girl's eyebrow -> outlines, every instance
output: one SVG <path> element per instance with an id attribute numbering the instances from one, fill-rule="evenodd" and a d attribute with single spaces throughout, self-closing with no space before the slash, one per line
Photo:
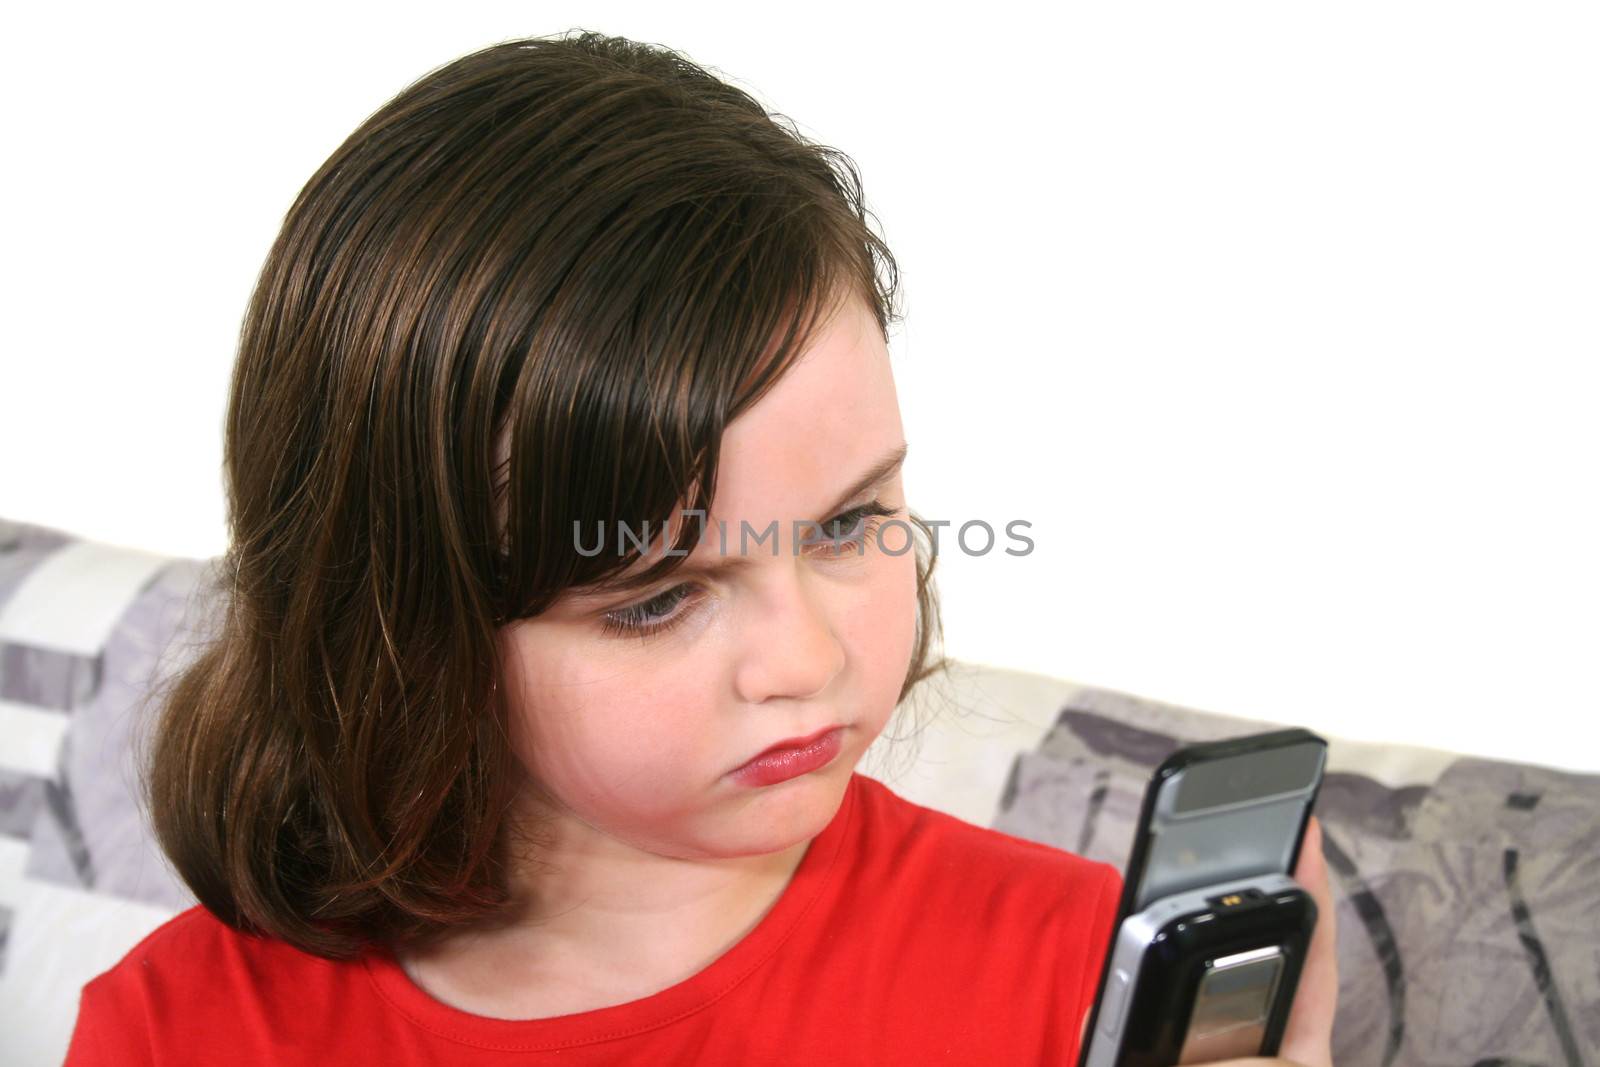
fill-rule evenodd
<path id="1" fill-rule="evenodd" d="M 902 442 L 873 464 L 842 493 L 834 503 L 825 509 L 823 516 L 813 521 L 822 527 L 858 495 L 887 481 L 902 465 L 908 451 L 908 443 Z M 674 571 L 671 577 L 710 576 L 748 567 L 752 562 L 749 556 L 735 553 L 719 555 L 708 561 L 687 561 Z M 628 593 L 653 585 L 656 581 L 644 579 L 645 570 L 590 586 L 573 588 L 569 592 L 577 600 Z"/>
<path id="2" fill-rule="evenodd" d="M 866 490 L 877 486 L 888 478 L 901 467 L 908 451 L 908 444 L 902 442 L 866 471 L 850 488 L 843 492 L 835 503 L 824 510 L 823 516 L 813 521 L 821 525 L 840 511 L 855 497 Z"/>

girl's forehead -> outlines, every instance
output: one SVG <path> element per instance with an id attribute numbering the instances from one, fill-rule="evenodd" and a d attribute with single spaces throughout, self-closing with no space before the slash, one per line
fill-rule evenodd
<path id="1" fill-rule="evenodd" d="M 758 402 L 732 422 L 723 433 L 719 458 L 717 496 L 727 491 L 733 496 L 759 495 L 774 482 L 800 481 L 803 485 L 837 478 L 840 467 L 866 464 L 902 438 L 899 407 L 887 348 L 873 318 L 854 302 L 848 311 L 834 318 Z"/>

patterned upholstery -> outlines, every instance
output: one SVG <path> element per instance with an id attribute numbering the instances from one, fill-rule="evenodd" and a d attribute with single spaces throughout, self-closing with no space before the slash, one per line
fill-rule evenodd
<path id="1" fill-rule="evenodd" d="M 1426 750 L 1356 744 L 1329 737 L 1328 765 L 1316 805 L 1337 906 L 1340 994 L 1334 1034 L 1334 1062 L 1343 1065 L 1574 1065 L 1591 1062 L 1600 1034 L 1600 777 Z M 1177 745 L 1255 732 L 1271 725 L 1195 712 L 1105 691 L 1084 691 L 1066 703 L 1036 750 L 1018 755 L 992 827 L 1121 865 L 1128 855 L 1145 785 L 1156 765 Z"/>

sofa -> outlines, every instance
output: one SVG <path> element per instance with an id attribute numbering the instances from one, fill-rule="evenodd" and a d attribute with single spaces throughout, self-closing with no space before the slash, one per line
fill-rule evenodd
<path id="1" fill-rule="evenodd" d="M 1336 900 L 1341 987 L 1333 1041 L 1339 1067 L 1444 1067 L 1600 1064 L 1600 777 L 1419 747 L 1363 744 L 1322 733 L 1329 741 L 1327 772 L 1317 803 Z M 192 899 L 155 848 L 139 803 L 134 755 L 154 684 L 186 662 L 216 602 L 215 560 L 182 559 L 100 543 L 41 526 L 0 519 L 0 1063 L 18 1067 L 60 1064 L 74 1020 L 80 987 Z M 999 831 L 1124 866 L 1145 786 L 1154 768 L 1177 746 L 1287 726 L 1175 705 L 1064 679 L 959 661 L 919 686 L 857 767 L 910 800 Z"/>

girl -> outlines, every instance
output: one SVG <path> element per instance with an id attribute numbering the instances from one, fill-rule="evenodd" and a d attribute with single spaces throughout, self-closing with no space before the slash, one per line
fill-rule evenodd
<path id="1" fill-rule="evenodd" d="M 671 51 L 589 33 L 500 43 L 436 69 L 379 110 L 311 178 L 289 212 L 248 309 L 227 412 L 225 456 L 232 542 L 224 561 L 228 596 L 218 636 L 167 692 L 149 757 L 148 800 L 159 842 L 202 905 L 174 918 L 84 989 L 69 1064 L 136 1064 L 1073 1063 L 1121 887 L 1116 869 L 915 806 L 853 768 L 912 687 L 941 668 L 928 527 L 906 510 L 900 468 L 907 449 L 885 342 L 898 288 L 893 257 L 869 226 L 853 164 L 776 123 L 754 100 Z M 1306 1064 L 1325 1064 L 1331 990 L 1300 1003 L 1290 1045 Z"/>

